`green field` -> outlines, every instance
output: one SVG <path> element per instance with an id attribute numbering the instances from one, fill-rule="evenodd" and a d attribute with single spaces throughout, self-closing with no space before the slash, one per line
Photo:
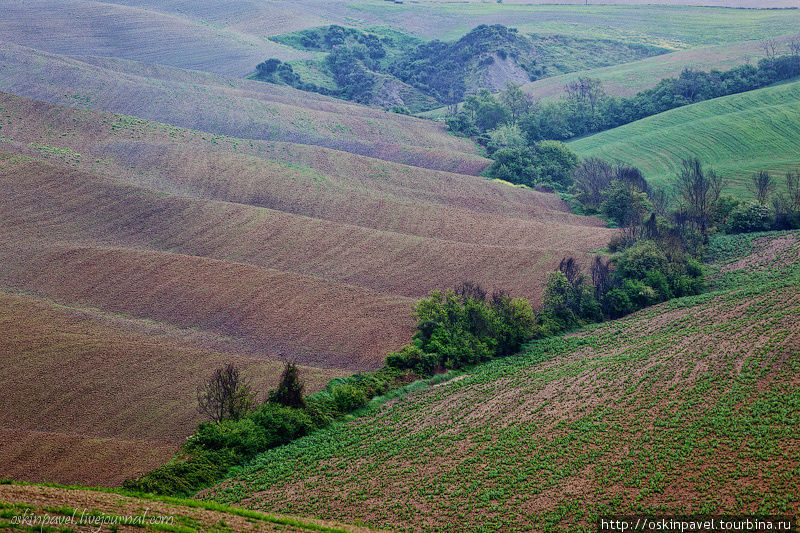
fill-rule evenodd
<path id="1" fill-rule="evenodd" d="M 348 4 L 354 21 L 360 19 L 365 24 L 383 24 L 428 38 L 457 39 L 478 24 L 505 24 L 526 32 L 539 33 L 552 33 L 590 38 L 606 38 L 678 49 L 696 46 L 710 46 L 791 33 L 795 33 L 800 22 L 800 10 L 742 10 L 722 8 L 674 6 L 616 6 L 598 5 L 592 6 L 558 5 L 506 5 L 494 3 L 433 3 L 395 4 L 367 0 Z"/>
<path id="2" fill-rule="evenodd" d="M 746 178 L 761 169 L 779 173 L 800 166 L 800 81 L 707 101 L 676 109 L 568 143 L 582 157 L 596 156 L 638 166 L 652 183 L 659 185 L 669 184 L 680 166 L 682 158 L 697 157 L 705 164 L 711 166 L 727 180 L 729 193 L 745 194 Z"/>
<path id="3" fill-rule="evenodd" d="M 647 513 L 732 514 L 744 513 L 793 514 L 800 508 L 798 484 L 800 393 L 796 350 L 800 339 L 800 241 L 797 232 L 718 237 L 712 242 L 711 292 L 649 308 L 621 320 L 585 328 L 572 336 L 534 342 L 522 355 L 481 365 L 460 379 L 417 392 L 372 410 L 348 424 L 341 424 L 265 454 L 206 496 L 234 504 L 302 515 L 333 517 L 396 529 L 441 530 L 499 531 L 522 530 L 593 530 L 598 515 Z"/>

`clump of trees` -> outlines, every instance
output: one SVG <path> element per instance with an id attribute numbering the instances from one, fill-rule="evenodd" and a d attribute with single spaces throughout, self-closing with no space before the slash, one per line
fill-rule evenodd
<path id="1" fill-rule="evenodd" d="M 465 283 L 455 289 L 442 292 L 436 290 L 414 307 L 414 315 L 417 321 L 417 330 L 411 344 L 387 356 L 387 365 L 393 368 L 412 369 L 420 374 L 427 375 L 438 369 L 461 368 L 488 360 L 494 357 L 515 353 L 533 335 L 534 315 L 530 302 L 521 298 L 513 298 L 501 291 L 496 291 L 490 296 L 477 284 Z"/>
<path id="2" fill-rule="evenodd" d="M 494 160 L 486 172 L 487 177 L 502 179 L 517 184 L 522 184 L 533 187 L 540 186 L 563 192 L 567 191 L 573 183 L 572 174 L 578 163 L 578 157 L 562 143 L 553 141 L 542 141 L 529 147 L 523 146 L 501 148 L 492 155 Z"/>

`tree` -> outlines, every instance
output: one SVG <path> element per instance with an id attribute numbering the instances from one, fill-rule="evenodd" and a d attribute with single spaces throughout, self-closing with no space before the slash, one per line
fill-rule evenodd
<path id="1" fill-rule="evenodd" d="M 750 189 L 755 196 L 758 203 L 762 205 L 765 205 L 775 186 L 774 181 L 769 173 L 765 171 L 761 171 L 751 177 Z"/>
<path id="2" fill-rule="evenodd" d="M 634 186 L 629 186 L 620 180 L 616 179 L 611 182 L 608 188 L 603 191 L 603 201 L 601 205 L 601 212 L 613 220 L 621 227 L 633 227 L 641 224 L 645 215 L 653 208 L 646 194 Z"/>
<path id="3" fill-rule="evenodd" d="M 599 209 L 603 199 L 602 193 L 610 184 L 614 177 L 614 170 L 611 164 L 599 158 L 591 157 L 580 162 L 573 172 L 573 176 L 577 193 L 578 200 L 584 205 L 595 210 Z"/>
<path id="4" fill-rule="evenodd" d="M 680 200 L 694 224 L 704 237 L 708 235 L 708 226 L 721 192 L 722 184 L 721 178 L 711 169 L 704 171 L 700 160 L 696 158 L 681 161 L 683 167 L 677 177 L 676 190 Z"/>
<path id="5" fill-rule="evenodd" d="M 595 113 L 598 104 L 605 94 L 602 83 L 599 79 L 585 77 L 581 77 L 576 80 L 566 84 L 565 89 L 567 98 L 579 102 L 588 107 L 592 115 Z"/>
<path id="6" fill-rule="evenodd" d="M 253 409 L 255 405 L 255 396 L 249 381 L 242 376 L 235 364 L 226 362 L 222 367 L 217 368 L 211 376 L 201 385 L 197 389 L 197 396 L 199 411 L 207 415 L 216 423 L 226 419 L 238 420 L 245 414 Z"/>
<path id="7" fill-rule="evenodd" d="M 509 109 L 495 98 L 488 90 L 484 89 L 477 94 L 468 96 L 464 101 L 463 109 L 471 115 L 478 128 L 482 131 L 486 131 L 494 128 L 509 121 L 511 116 Z"/>
<path id="8" fill-rule="evenodd" d="M 791 171 L 786 173 L 786 188 L 789 199 L 790 205 L 793 209 L 800 209 L 800 172 L 796 171 L 792 172 Z"/>
<path id="9" fill-rule="evenodd" d="M 788 46 L 790 52 L 793 56 L 797 56 L 800 55 L 800 39 L 796 38 L 793 38 L 793 39 L 789 41 Z"/>
<path id="10" fill-rule="evenodd" d="M 492 154 L 501 148 L 523 148 L 527 146 L 525 139 L 518 125 L 515 123 L 513 124 L 504 124 L 493 130 L 487 132 L 489 138 L 486 145 L 487 151 Z"/>
<path id="11" fill-rule="evenodd" d="M 280 381 L 276 390 L 270 392 L 269 397 L 269 401 L 289 407 L 305 407 L 306 403 L 303 395 L 304 383 L 299 377 L 299 371 L 295 363 L 291 362 L 286 362 Z"/>
<path id="12" fill-rule="evenodd" d="M 777 55 L 778 50 L 778 45 L 777 41 L 773 38 L 767 38 L 761 41 L 762 49 L 764 50 L 766 59 L 770 60 L 770 61 L 774 60 Z"/>
<path id="13" fill-rule="evenodd" d="M 519 84 L 508 82 L 505 88 L 500 95 L 500 100 L 509 110 L 511 114 L 511 119 L 514 123 L 524 114 L 528 112 L 532 104 L 529 96 L 522 91 Z"/>
<path id="14" fill-rule="evenodd" d="M 664 189 L 656 188 L 651 190 L 648 196 L 653 206 L 653 210 L 656 215 L 663 217 L 667 215 L 667 210 L 670 203 L 670 199 L 668 194 Z"/>

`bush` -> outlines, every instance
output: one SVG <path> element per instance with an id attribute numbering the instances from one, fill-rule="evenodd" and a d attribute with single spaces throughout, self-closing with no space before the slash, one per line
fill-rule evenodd
<path id="1" fill-rule="evenodd" d="M 332 387 L 331 392 L 334 402 L 338 410 L 342 413 L 349 413 L 365 405 L 368 399 L 364 391 L 355 385 L 350 383 L 346 383 Z"/>
<path id="2" fill-rule="evenodd" d="M 643 240 L 638 242 L 626 249 L 620 254 L 614 258 L 614 263 L 616 267 L 616 274 L 621 277 L 627 279 L 643 280 L 649 272 L 653 271 L 664 272 L 668 261 L 665 253 L 658 246 L 654 241 L 648 240 Z"/>
<path id="3" fill-rule="evenodd" d="M 486 147 L 488 152 L 491 154 L 502 148 L 525 148 L 527 144 L 518 126 L 515 124 L 511 125 L 502 125 L 495 129 L 487 132 L 488 140 Z"/>
<path id="4" fill-rule="evenodd" d="M 125 480 L 122 485 L 125 489 L 139 492 L 189 497 L 202 488 L 211 484 L 222 476 L 230 466 L 213 454 L 207 453 L 196 453 L 191 456 L 176 458 L 138 478 Z"/>
<path id="5" fill-rule="evenodd" d="M 732 210 L 729 216 L 726 229 L 728 233 L 743 233 L 769 230 L 772 222 L 772 214 L 769 207 L 753 202 L 749 202 L 738 206 Z"/>
<path id="6" fill-rule="evenodd" d="M 399 351 L 388 354 L 386 360 L 387 367 L 401 369 L 410 369 L 423 376 L 431 375 L 434 371 L 438 363 L 437 355 L 426 353 L 417 346 L 412 344 L 405 346 Z"/>
<path id="7" fill-rule="evenodd" d="M 531 186 L 540 185 L 547 185 L 556 190 L 564 192 L 572 185 L 572 173 L 577 164 L 577 156 L 562 143 L 551 141 L 543 141 L 531 147 L 500 148 L 492 156 L 494 161 L 487 171 L 489 177 L 501 179 L 514 183 Z"/>
<path id="8" fill-rule="evenodd" d="M 428 298 L 421 300 L 414 309 L 414 315 L 417 320 L 417 330 L 413 338 L 413 345 L 389 356 L 386 363 L 393 368 L 410 368 L 420 371 L 431 372 L 435 367 L 458 368 L 478 363 L 499 355 L 506 355 L 517 352 L 523 343 L 532 337 L 535 320 L 530 302 L 520 298 L 511 298 L 500 291 L 495 292 L 490 299 L 478 285 L 466 283 L 455 290 L 433 291 Z"/>
<path id="9" fill-rule="evenodd" d="M 602 193 L 603 200 L 600 207 L 601 212 L 620 226 L 631 226 L 640 224 L 647 213 L 651 212 L 653 207 L 646 194 L 636 187 L 615 178 Z"/>
<path id="10" fill-rule="evenodd" d="M 575 271 L 565 271 L 564 267 L 565 261 L 562 261 L 561 267 L 558 271 L 551 273 L 548 277 L 540 319 L 546 323 L 549 333 L 554 333 L 571 329 L 587 323 L 602 320 L 600 306 L 594 295 L 594 289 L 575 265 Z"/>
<path id="11" fill-rule="evenodd" d="M 618 318 L 626 315 L 634 311 L 634 307 L 626 291 L 618 288 L 610 290 L 605 296 L 605 301 L 610 318 Z"/>

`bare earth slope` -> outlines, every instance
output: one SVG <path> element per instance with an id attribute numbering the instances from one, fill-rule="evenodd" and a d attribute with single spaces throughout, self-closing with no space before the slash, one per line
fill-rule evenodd
<path id="1" fill-rule="evenodd" d="M 0 475 L 36 481 L 113 485 L 164 462 L 199 420 L 194 387 L 211 369 L 225 361 L 240 363 L 262 391 L 276 382 L 282 353 L 304 365 L 308 390 L 315 390 L 333 377 L 381 365 L 385 354 L 408 341 L 412 329 L 411 304 L 428 291 L 470 279 L 539 299 L 544 275 L 565 255 L 580 255 L 603 247 L 613 232 L 594 219 L 576 216 L 555 196 L 495 183 L 476 176 L 426 168 L 459 166 L 470 154 L 459 149 L 467 144 L 424 122 L 416 142 L 453 149 L 427 151 L 425 166 L 410 165 L 311 144 L 230 137 L 105 112 L 65 107 L 0 93 L 0 292 L 2 388 L 0 440 Z M 282 106 L 275 116 L 289 124 L 304 124 L 300 116 L 325 110 L 355 126 L 347 135 L 374 148 L 372 128 L 394 136 L 418 122 L 324 99 L 304 101 L 294 93 L 274 93 Z M 158 67 L 135 75 L 137 88 L 195 78 L 196 73 Z M 248 105 L 249 91 L 225 93 L 227 106 Z M 391 137 L 373 155 L 391 157 L 397 138 Z M 104 98 L 116 93 L 105 87 Z"/>
<path id="2" fill-rule="evenodd" d="M 429 121 L 400 115 L 282 86 L 122 60 L 60 56 L 0 41 L 0 91 L 54 103 L 126 114 L 196 130 L 246 139 L 291 142 L 329 147 L 354 153 L 427 168 L 477 174 L 488 165 L 488 160 L 478 156 L 476 147 L 467 140 L 447 135 L 442 125 Z"/>

